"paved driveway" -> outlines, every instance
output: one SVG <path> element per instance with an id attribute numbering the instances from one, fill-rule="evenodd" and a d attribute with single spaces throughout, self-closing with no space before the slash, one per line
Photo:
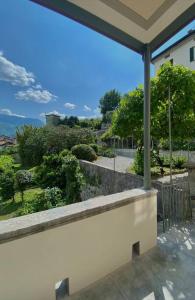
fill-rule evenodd
<path id="1" fill-rule="evenodd" d="M 94 164 L 105 167 L 106 168 L 114 170 L 114 164 L 115 166 L 115 170 L 120 172 L 124 172 L 125 173 L 127 169 L 133 163 L 133 159 L 131 158 L 126 157 L 122 156 L 116 156 L 115 158 L 99 157 L 94 163 Z"/>

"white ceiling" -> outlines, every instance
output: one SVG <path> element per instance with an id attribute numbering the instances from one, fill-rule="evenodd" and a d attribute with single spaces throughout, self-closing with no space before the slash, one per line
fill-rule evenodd
<path id="1" fill-rule="evenodd" d="M 174 20 L 189 8 L 193 4 L 195 3 L 195 0 L 67 0 L 70 2 L 80 7 L 103 20 L 135 38 L 143 43 L 149 43 L 159 34 Z"/>

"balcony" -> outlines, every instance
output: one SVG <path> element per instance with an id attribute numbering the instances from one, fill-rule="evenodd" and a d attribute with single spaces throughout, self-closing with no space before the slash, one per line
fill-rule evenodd
<path id="1" fill-rule="evenodd" d="M 1 300 L 49 300 L 64 299 L 58 295 L 72 295 L 130 262 L 135 254 L 142 255 L 156 245 L 157 230 L 156 217 L 156 190 L 145 191 L 140 188 L 120 193 L 99 197 L 82 202 L 37 213 L 1 222 L 0 233 L 0 255 L 1 259 L 0 280 L 0 290 Z M 113 294 L 116 288 L 113 284 Z"/>

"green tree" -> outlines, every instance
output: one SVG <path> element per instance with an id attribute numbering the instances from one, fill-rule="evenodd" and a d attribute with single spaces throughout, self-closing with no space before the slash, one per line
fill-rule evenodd
<path id="1" fill-rule="evenodd" d="M 14 203 L 15 188 L 14 190 L 14 172 L 10 170 L 9 171 L 5 171 L 0 173 L 0 195 L 3 200 L 8 200 L 12 198 Z"/>
<path id="2" fill-rule="evenodd" d="M 79 125 L 79 120 L 77 116 L 69 116 L 71 117 L 66 116 L 63 120 L 60 121 L 60 124 L 68 126 L 72 128 L 73 127 L 77 125 Z"/>
<path id="3" fill-rule="evenodd" d="M 70 128 L 64 125 L 54 126 L 46 126 L 42 128 L 35 128 L 31 126 L 25 126 L 18 130 L 17 133 L 18 150 L 22 164 L 25 168 L 33 167 L 42 163 L 44 155 L 57 154 L 61 152 L 64 148 L 71 149 L 75 145 L 80 143 L 87 144 L 94 143 L 95 139 L 95 136 L 92 130 L 83 128 Z"/>
<path id="4" fill-rule="evenodd" d="M 13 169 L 14 160 L 13 159 L 11 155 L 0 155 L 0 170 L 3 171 L 9 171 Z"/>
<path id="5" fill-rule="evenodd" d="M 138 87 L 133 91 L 125 95 L 124 96 L 121 101 L 117 110 L 114 112 L 112 120 L 112 130 L 113 134 L 115 134 L 121 137 L 125 137 L 132 136 L 132 135 L 137 139 L 141 141 L 142 140 L 143 130 L 143 89 L 142 87 Z"/>
<path id="6" fill-rule="evenodd" d="M 46 134 L 47 132 L 45 128 L 37 128 L 32 126 L 28 126 L 26 125 L 17 130 L 16 134 L 18 146 L 18 151 L 22 165 L 25 167 L 32 167 L 40 164 L 42 160 L 42 158 L 46 151 L 47 150 L 46 145 Z"/>
<path id="7" fill-rule="evenodd" d="M 99 105 L 101 113 L 105 116 L 107 112 L 111 112 L 115 110 L 118 106 L 120 102 L 121 98 L 120 93 L 114 89 L 110 91 L 105 93 L 103 97 L 100 99 L 100 103 Z"/>
<path id="8" fill-rule="evenodd" d="M 21 194 L 21 199 L 23 203 L 24 200 L 24 192 L 28 186 L 29 186 L 32 181 L 32 176 L 30 172 L 26 170 L 20 170 L 16 172 L 15 177 L 15 182 L 16 188 Z"/>
<path id="9" fill-rule="evenodd" d="M 156 77 L 151 80 L 151 134 L 152 138 L 158 141 L 162 138 L 168 138 L 168 118 L 169 96 L 169 86 L 170 88 L 172 118 L 171 116 L 172 126 L 172 134 L 175 139 L 184 138 L 191 138 L 195 137 L 195 72 L 189 69 L 179 65 L 173 66 L 169 63 L 165 63 L 161 68 Z M 126 95 L 122 99 L 118 108 L 114 114 L 112 122 L 112 132 L 122 137 L 126 137 L 132 135 L 139 139 L 141 144 L 143 144 L 143 111 L 144 95 L 142 86 L 138 88 Z"/>
<path id="10" fill-rule="evenodd" d="M 155 92 L 152 99 L 152 103 L 154 102 L 158 103 L 158 109 L 155 116 L 155 121 L 153 125 L 154 128 L 152 134 L 156 139 L 163 138 L 165 139 L 168 138 L 168 118 L 169 96 L 169 88 L 170 90 L 171 114 L 172 137 L 176 140 L 185 138 L 186 140 L 191 139 L 195 137 L 195 72 L 185 67 L 180 65 L 175 65 L 173 66 L 169 63 L 165 63 L 160 69 L 157 75 Z"/>
<path id="11" fill-rule="evenodd" d="M 168 139 L 169 135 L 168 117 L 169 103 L 169 96 L 170 94 L 171 110 L 172 137 L 176 141 L 191 139 L 195 137 L 195 72 L 189 69 L 179 65 L 172 66 L 170 63 L 166 63 L 160 69 L 156 77 L 151 80 L 151 136 L 154 142 L 154 147 L 156 151 L 154 153 L 155 158 L 163 174 L 163 162 L 159 154 L 159 142 L 163 139 Z M 111 130 L 113 134 L 119 135 L 121 137 L 127 137 L 132 135 L 137 139 L 139 153 L 143 153 L 141 151 L 143 144 L 143 113 L 144 95 L 142 86 L 138 88 L 126 95 L 122 99 L 118 108 L 114 113 L 113 117 Z"/>

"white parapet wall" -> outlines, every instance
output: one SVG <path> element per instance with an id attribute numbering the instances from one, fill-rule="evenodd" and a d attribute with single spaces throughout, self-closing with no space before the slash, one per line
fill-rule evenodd
<path id="1" fill-rule="evenodd" d="M 69 278 L 69 290 L 71 294 L 78 291 L 127 263 L 132 259 L 132 247 L 134 243 L 140 242 L 140 255 L 156 245 L 157 231 L 157 203 L 155 190 L 147 191 L 140 189 L 135 189 L 112 195 L 98 197 L 84 202 L 74 204 L 0 222 L 0 300 L 56 300 L 55 284 L 64 279 Z"/>

